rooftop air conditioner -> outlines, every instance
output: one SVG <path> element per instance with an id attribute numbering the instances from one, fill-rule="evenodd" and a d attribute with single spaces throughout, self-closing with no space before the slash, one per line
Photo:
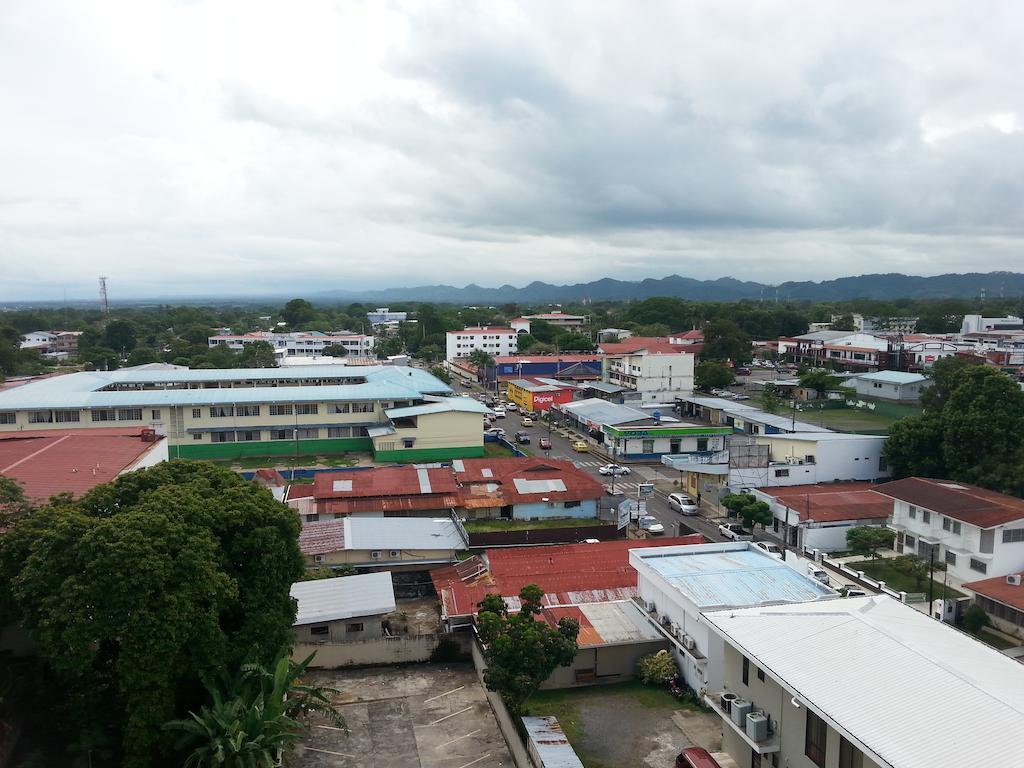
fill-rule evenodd
<path id="1" fill-rule="evenodd" d="M 376 560 L 381 558 L 381 551 L 371 551 L 371 559 Z"/>
<path id="2" fill-rule="evenodd" d="M 1010 585 L 1021 586 L 1022 582 L 1022 575 L 1018 573 L 1019 574 L 1011 574 L 1006 576 L 1006 583 Z"/>
<path id="3" fill-rule="evenodd" d="M 730 709 L 731 718 L 734 724 L 741 728 L 745 728 L 747 715 L 752 711 L 753 707 L 752 702 L 737 697 L 732 703 Z"/>
<path id="4" fill-rule="evenodd" d="M 651 601 L 646 601 L 645 606 L 646 610 L 650 613 L 656 612 L 656 604 Z"/>
<path id="5" fill-rule="evenodd" d="M 721 695 L 721 700 L 722 708 L 731 718 L 731 704 L 738 698 L 737 694 L 730 692 L 723 692 Z"/>
<path id="6" fill-rule="evenodd" d="M 691 651 L 695 649 L 696 645 L 695 640 L 692 636 L 684 635 L 682 638 L 682 644 L 686 649 Z"/>
<path id="7" fill-rule="evenodd" d="M 749 713 L 746 719 L 745 731 L 747 736 L 752 740 L 756 742 L 760 742 L 766 740 L 768 736 L 768 718 L 764 712 L 757 711 Z"/>
<path id="8" fill-rule="evenodd" d="M 321 554 L 319 555 L 314 555 L 314 562 L 317 563 L 323 563 L 325 560 L 325 556 Z"/>

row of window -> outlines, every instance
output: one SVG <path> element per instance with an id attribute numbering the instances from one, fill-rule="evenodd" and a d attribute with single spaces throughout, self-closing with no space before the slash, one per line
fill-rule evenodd
<path id="1" fill-rule="evenodd" d="M 81 410 L 38 410 L 28 412 L 28 423 L 32 424 L 53 423 L 79 423 L 81 419 Z M 139 421 L 143 420 L 143 408 L 122 408 L 120 409 L 94 409 L 90 411 L 91 422 Z M 0 424 L 16 424 L 15 413 L 2 413 L 0 417 Z M 155 421 L 160 420 L 160 410 L 155 409 L 150 411 L 150 418 Z"/>
<path id="2" fill-rule="evenodd" d="M 1024 612 L 988 598 L 978 595 L 975 602 L 988 613 L 996 617 L 1018 626 L 1024 627 Z"/>
<path id="3" fill-rule="evenodd" d="M 284 428 L 268 430 L 268 440 L 319 439 L 322 434 L 322 428 Z M 262 440 L 262 430 L 238 430 L 233 432 L 210 432 L 210 442 L 219 443 L 258 441 Z M 328 439 L 337 439 L 359 437 L 365 437 L 367 432 L 365 427 L 355 427 L 342 426 L 326 428 Z M 195 431 L 192 435 L 194 441 L 202 440 L 205 433 Z"/>
<path id="4" fill-rule="evenodd" d="M 230 405 L 209 407 L 210 418 L 239 417 L 259 417 L 261 412 L 261 405 Z M 316 415 L 319 411 L 318 404 L 280 405 L 269 405 L 269 412 L 271 416 L 299 415 Z M 327 412 L 332 414 L 371 413 L 375 412 L 375 404 L 371 402 L 329 404 Z M 192 411 L 193 418 L 201 418 L 201 409 L 195 408 Z"/>

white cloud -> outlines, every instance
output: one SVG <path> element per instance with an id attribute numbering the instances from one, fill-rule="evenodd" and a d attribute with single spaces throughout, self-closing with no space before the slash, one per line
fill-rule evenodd
<path id="1" fill-rule="evenodd" d="M 0 300 L 92 294 L 96 274 L 108 274 L 114 295 L 235 293 L 436 283 L 572 282 L 610 275 L 626 279 L 669 274 L 782 281 L 881 271 L 933 272 L 1021 268 L 1024 179 L 1022 55 L 1016 36 L 1024 14 L 1014 3 L 990 7 L 981 22 L 975 3 L 946 5 L 941 15 L 926 3 L 752 3 L 504 2 L 193 2 L 129 0 L 82 4 L 9 0 L 0 7 L 0 168 Z"/>

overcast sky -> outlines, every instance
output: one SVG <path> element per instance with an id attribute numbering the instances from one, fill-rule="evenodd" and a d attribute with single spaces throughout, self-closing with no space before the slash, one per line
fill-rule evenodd
<path id="1" fill-rule="evenodd" d="M 492 285 L 685 275 L 702 278 L 727 276 L 771 282 L 886 271 L 931 274 L 953 271 L 1024 270 L 1024 4 L 1012 2 L 636 2 L 436 2 L 78 1 L 2 0 L 0 15 L 0 300 L 94 296 L 97 275 L 108 275 L 112 297 L 315 290 L 443 283 Z"/>

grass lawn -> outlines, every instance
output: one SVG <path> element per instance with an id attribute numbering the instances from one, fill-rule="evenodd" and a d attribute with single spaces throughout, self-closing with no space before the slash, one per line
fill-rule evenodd
<path id="1" fill-rule="evenodd" d="M 286 468 L 333 467 L 348 467 L 357 465 L 356 459 L 347 454 L 333 454 L 327 455 L 273 456 L 252 456 L 229 459 L 210 460 L 215 463 L 230 467 L 239 467 L 244 470 L 250 470 L 274 467 Z"/>
<path id="2" fill-rule="evenodd" d="M 485 457 L 511 457 L 516 455 L 512 451 L 501 444 L 496 442 L 484 442 L 484 453 Z"/>
<path id="3" fill-rule="evenodd" d="M 464 525 L 468 532 L 497 532 L 532 529 L 574 527 L 594 526 L 608 524 L 608 521 L 604 521 L 593 518 L 556 518 L 552 519 L 526 520 L 488 519 L 468 521 Z"/>
<path id="4" fill-rule="evenodd" d="M 984 629 L 982 629 L 979 635 L 979 639 L 997 649 L 1000 650 L 1017 647 L 1020 643 L 1009 641 L 1001 636 Z"/>
<path id="5" fill-rule="evenodd" d="M 863 561 L 846 564 L 850 569 L 857 571 L 862 571 L 873 579 L 883 581 L 893 590 L 908 592 L 923 592 L 927 594 L 928 588 L 927 581 L 923 581 L 921 586 L 911 577 L 896 570 L 885 558 L 873 561 Z M 934 598 L 941 598 L 945 589 L 946 598 L 953 598 L 966 597 L 963 593 L 948 586 L 944 589 L 941 579 L 935 579 Z M 937 572 L 941 577 L 941 571 Z"/>

